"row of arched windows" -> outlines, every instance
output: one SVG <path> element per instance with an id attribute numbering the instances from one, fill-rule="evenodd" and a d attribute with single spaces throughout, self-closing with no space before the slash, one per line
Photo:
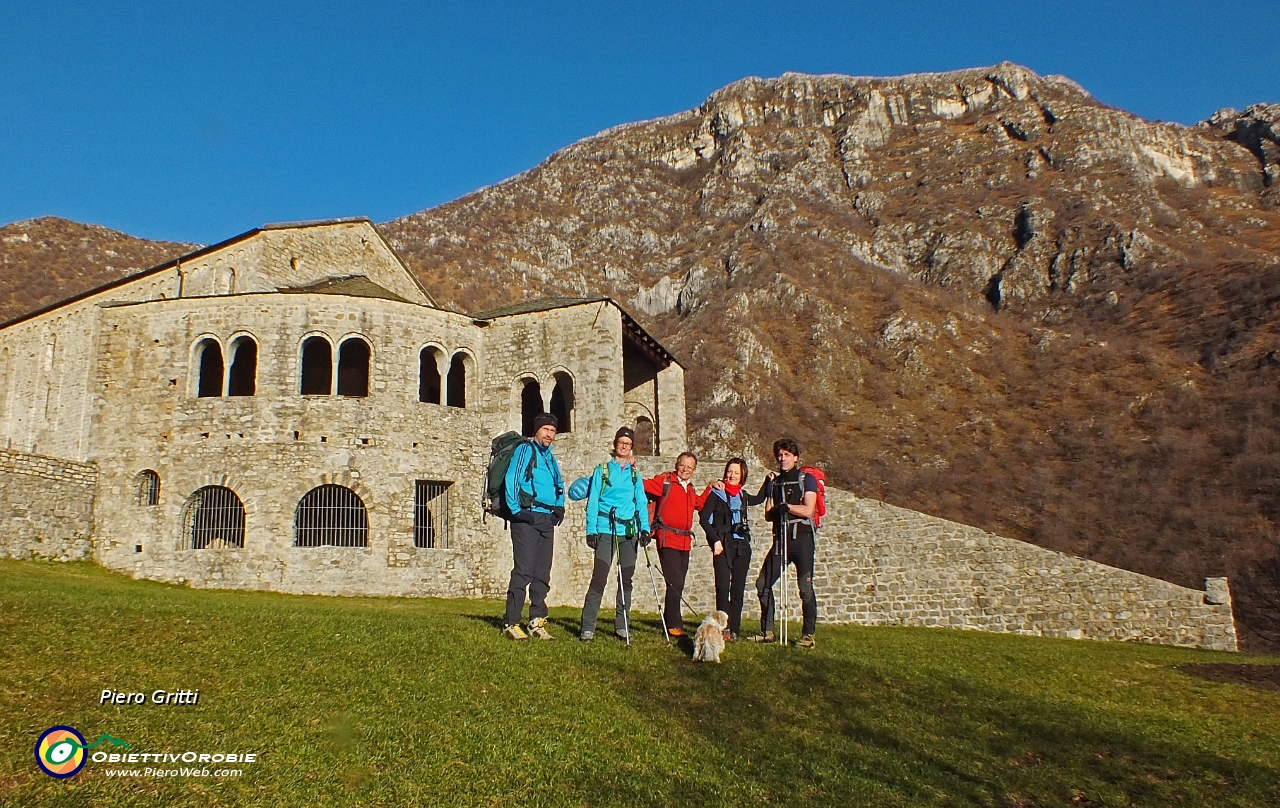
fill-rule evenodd
<path id="1" fill-rule="evenodd" d="M 208 338 L 199 341 L 196 350 L 196 359 L 198 366 L 197 397 L 254 396 L 256 387 L 257 343 L 251 338 L 243 336 L 235 339 L 230 345 L 231 365 L 224 375 L 224 363 L 221 345 L 215 340 Z"/>
<path id="2" fill-rule="evenodd" d="M 295 547 L 367 547 L 369 527 L 367 510 L 363 501 L 355 491 L 341 485 L 325 484 L 311 489 L 299 501 L 295 509 L 293 525 Z M 200 488 L 187 500 L 182 516 L 179 549 L 243 548 L 245 535 L 245 509 L 239 496 L 229 487 L 213 485 Z M 449 543 L 448 516 L 448 498 L 449 482 L 415 481 L 413 538 L 415 546 L 422 548 L 447 547 Z M 158 503 L 159 477 L 153 470 L 146 470 L 136 477 L 139 505 L 154 505 Z"/>
<path id="3" fill-rule="evenodd" d="M 369 395 L 371 347 L 360 336 L 350 336 L 339 342 L 335 364 L 332 345 L 326 337 L 311 335 L 302 342 L 298 391 L 303 396 L 326 396 L 365 397 Z M 197 343 L 194 355 L 197 370 L 196 393 L 198 397 L 255 396 L 258 347 L 252 337 L 242 336 L 232 341 L 229 350 L 232 362 L 225 370 L 222 346 L 214 338 L 203 338 Z M 467 355 L 460 351 L 453 354 L 446 365 L 445 376 L 441 376 L 443 352 L 429 345 L 420 352 L 418 401 L 462 408 L 467 407 Z"/>

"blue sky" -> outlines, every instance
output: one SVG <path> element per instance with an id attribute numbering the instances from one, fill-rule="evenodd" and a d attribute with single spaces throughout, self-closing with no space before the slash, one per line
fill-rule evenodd
<path id="1" fill-rule="evenodd" d="M 1102 101 L 1148 118 L 1193 123 L 1221 108 L 1280 101 L 1280 4 L 1180 2 L 633 3 L 239 3 L 20 3 L 0 0 L 0 223 L 50 214 L 90 222 L 150 238 L 211 243 L 267 222 L 362 214 L 381 222 L 439 204 L 532 167 L 557 149 L 607 127 L 696 107 L 714 90 L 746 75 L 775 76 L 787 71 L 880 75 L 955 69 L 1012 60 L 1038 72 L 1068 74 Z"/>

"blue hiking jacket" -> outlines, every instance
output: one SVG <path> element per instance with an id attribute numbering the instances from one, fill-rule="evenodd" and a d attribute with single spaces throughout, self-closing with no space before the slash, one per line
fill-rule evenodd
<path id="1" fill-rule="evenodd" d="M 603 465 L 597 466 L 593 474 L 585 515 L 587 535 L 596 534 L 609 534 L 611 528 L 609 516 L 611 510 L 616 508 L 615 521 L 618 536 L 633 535 L 624 528 L 624 524 L 632 519 L 634 515 L 639 514 L 639 530 L 645 532 L 650 530 L 647 503 L 642 478 L 632 465 L 622 466 L 615 459 L 607 462 L 609 486 L 603 484 Z"/>
<path id="2" fill-rule="evenodd" d="M 565 489 L 558 464 L 550 449 L 530 440 L 519 445 L 514 452 L 506 474 L 504 488 L 507 508 L 514 514 L 526 509 L 542 513 L 550 513 L 551 505 L 563 508 Z M 535 503 L 528 508 L 521 508 L 520 496 L 522 492 L 533 496 Z M 531 479 L 526 479 L 531 455 L 534 459 Z"/>

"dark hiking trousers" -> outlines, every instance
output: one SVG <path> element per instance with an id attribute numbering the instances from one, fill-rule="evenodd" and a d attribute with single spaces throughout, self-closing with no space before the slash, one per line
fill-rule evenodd
<path id="1" fill-rule="evenodd" d="M 713 564 L 716 600 L 716 609 L 727 613 L 729 617 L 729 631 L 734 635 L 739 634 L 746 580 L 749 573 L 751 554 L 751 543 L 747 540 L 731 538 L 723 542 L 724 550 L 720 555 L 713 555 Z"/>
<path id="2" fill-rule="evenodd" d="M 546 604 L 553 558 L 555 517 L 551 514 L 524 510 L 513 517 L 510 527 L 513 550 L 513 566 L 508 587 L 504 626 L 520 624 L 527 590 L 530 604 L 529 619 L 546 617 L 548 609 Z"/>
<path id="3" fill-rule="evenodd" d="M 788 562 L 795 564 L 803 616 L 802 634 L 813 634 L 816 626 L 817 606 L 813 580 L 815 564 L 815 540 L 812 532 L 805 526 L 797 526 L 794 537 L 787 541 Z M 756 585 L 761 607 L 761 632 L 774 631 L 774 595 L 772 587 L 779 580 L 781 573 L 781 540 L 775 537 L 775 542 L 764 561 Z"/>
<path id="4" fill-rule="evenodd" d="M 595 632 L 598 614 L 611 568 L 614 562 L 614 541 L 612 536 L 602 535 L 595 551 L 593 574 L 584 602 L 581 623 L 582 632 Z M 615 585 L 615 628 L 620 631 L 630 626 L 627 621 L 632 599 L 632 581 L 637 559 L 637 542 L 635 538 L 618 537 L 618 560 L 622 582 L 622 592 L 620 596 Z"/>
<path id="5" fill-rule="evenodd" d="M 689 566 L 690 551 L 664 547 L 657 549 L 666 588 L 663 613 L 667 629 L 684 627 L 681 606 L 683 591 Z"/>

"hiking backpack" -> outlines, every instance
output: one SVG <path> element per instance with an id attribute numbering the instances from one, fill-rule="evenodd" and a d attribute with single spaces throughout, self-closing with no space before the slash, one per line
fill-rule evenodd
<path id="1" fill-rule="evenodd" d="M 804 479 L 805 475 L 813 476 L 817 485 L 817 497 L 812 518 L 812 525 L 815 531 L 819 528 L 822 517 L 826 514 L 825 499 L 825 476 L 821 469 L 811 466 L 805 466 L 800 469 L 801 492 L 804 490 Z"/>
<path id="2" fill-rule="evenodd" d="M 667 472 L 664 479 L 663 493 L 655 500 L 651 498 L 648 504 L 650 512 L 650 529 L 653 536 L 658 539 L 658 545 L 661 549 L 664 545 L 661 538 L 661 531 L 682 535 L 693 536 L 692 530 L 683 530 L 670 527 L 664 524 L 661 517 L 662 511 L 672 486 L 672 472 Z"/>
<path id="3" fill-rule="evenodd" d="M 508 522 L 512 515 L 506 503 L 505 488 L 505 479 L 516 448 L 528 440 L 515 431 L 509 431 L 493 439 L 491 443 L 491 451 L 488 463 L 482 508 L 482 515 L 492 514 Z M 531 479 L 534 466 L 537 460 L 537 451 L 531 453 L 530 461 L 525 471 L 525 479 Z"/>

